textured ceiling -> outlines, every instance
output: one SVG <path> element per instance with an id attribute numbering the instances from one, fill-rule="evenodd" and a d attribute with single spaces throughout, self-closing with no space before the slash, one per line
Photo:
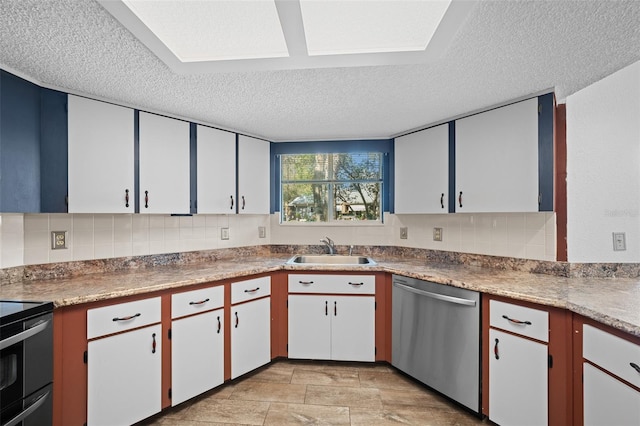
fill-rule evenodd
<path id="1" fill-rule="evenodd" d="M 640 58 L 640 1 L 481 1 L 474 9 L 443 55 L 437 60 L 425 64 L 411 65 L 180 75 L 173 73 L 96 2 L 90 0 L 0 0 L 0 66 L 47 86 L 164 114 L 182 117 L 274 141 L 383 138 L 553 88 L 559 100 Z"/>

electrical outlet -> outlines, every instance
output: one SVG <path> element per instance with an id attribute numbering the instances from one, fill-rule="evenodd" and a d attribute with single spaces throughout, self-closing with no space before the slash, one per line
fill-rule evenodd
<path id="1" fill-rule="evenodd" d="M 626 249 L 626 236 L 624 232 L 614 232 L 613 234 L 612 232 L 613 240 L 613 250 L 616 251 L 625 251 Z"/>
<path id="2" fill-rule="evenodd" d="M 408 237 L 408 228 L 406 227 L 401 227 L 400 230 L 400 239 L 407 239 Z"/>
<path id="3" fill-rule="evenodd" d="M 51 239 L 52 247 L 51 245 L 52 250 L 64 249 L 68 248 L 66 246 L 66 231 L 52 231 L 51 234 Z"/>
<path id="4" fill-rule="evenodd" d="M 259 226 L 258 228 L 259 238 L 266 238 L 266 227 L 262 226 Z"/>
<path id="5" fill-rule="evenodd" d="M 433 228 L 433 241 L 442 241 L 443 235 L 443 229 L 438 227 L 434 227 L 436 228 Z"/>
<path id="6" fill-rule="evenodd" d="M 221 240 L 229 240 L 229 228 L 221 228 Z"/>

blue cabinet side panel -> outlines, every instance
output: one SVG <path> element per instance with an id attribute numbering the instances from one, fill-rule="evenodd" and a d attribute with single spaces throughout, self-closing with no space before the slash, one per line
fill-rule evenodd
<path id="1" fill-rule="evenodd" d="M 197 214 L 197 125 L 194 123 L 190 123 L 190 214 Z"/>
<path id="2" fill-rule="evenodd" d="M 455 213 L 456 193 L 455 195 L 456 187 L 456 182 L 455 175 L 456 177 L 455 158 L 455 142 L 456 138 L 455 127 L 455 121 L 448 122 L 449 138 L 448 167 L 449 172 L 448 179 L 449 180 L 448 185 L 449 190 L 448 195 L 448 213 Z"/>
<path id="3" fill-rule="evenodd" d="M 41 104 L 40 127 L 41 191 L 40 196 L 42 213 L 66 213 L 68 209 L 67 201 L 68 189 L 68 119 L 67 94 L 53 90 L 41 88 L 40 97 Z"/>
<path id="4" fill-rule="evenodd" d="M 134 194 L 136 194 L 134 197 L 135 202 L 134 205 L 134 213 L 140 213 L 140 180 L 139 176 L 140 164 L 139 121 L 139 110 L 134 110 Z"/>
<path id="5" fill-rule="evenodd" d="M 277 211 L 281 211 L 280 206 L 280 185 L 278 185 L 280 173 L 280 156 L 276 154 L 275 145 L 274 143 L 270 143 L 270 168 L 271 172 L 270 187 L 271 200 L 270 205 L 270 213 L 273 214 Z"/>
<path id="6" fill-rule="evenodd" d="M 0 211 L 7 212 L 40 212 L 40 151 L 39 147 L 40 87 L 10 74 L 4 71 L 0 71 L 2 90 L 0 101 L 0 113 L 2 125 L 0 129 L 0 141 L 2 145 L 0 160 L 0 186 L 2 187 L 0 199 Z"/>
<path id="7" fill-rule="evenodd" d="M 538 97 L 539 106 L 538 129 L 538 148 L 539 160 L 538 164 L 539 172 L 539 192 L 540 196 L 539 211 L 553 211 L 554 205 L 554 94 L 550 93 Z"/>

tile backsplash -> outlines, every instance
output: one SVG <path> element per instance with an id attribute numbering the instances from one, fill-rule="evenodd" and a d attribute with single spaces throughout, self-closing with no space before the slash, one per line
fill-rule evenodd
<path id="1" fill-rule="evenodd" d="M 24 214 L 24 265 L 97 259 L 224 248 L 269 244 L 269 232 L 266 238 L 258 238 L 258 227 L 263 226 L 268 227 L 269 218 L 265 215 L 200 215 L 188 216 L 120 214 Z M 52 231 L 66 231 L 67 241 L 67 249 L 51 250 L 50 237 Z M 229 239 L 221 240 L 221 228 L 229 228 Z"/>
<path id="2" fill-rule="evenodd" d="M 369 225 L 353 225 L 347 222 L 334 225 L 279 224 L 279 213 L 271 215 L 204 215 L 182 216 L 127 214 L 0 214 L 0 267 L 4 268 L 25 265 L 179 252 L 271 244 L 298 244 L 305 245 L 320 244 L 319 239 L 329 235 L 339 245 L 386 245 L 553 261 L 556 256 L 556 218 L 554 213 L 462 214 L 436 215 L 403 215 L 385 214 L 384 223 Z M 67 249 L 51 250 L 51 231 L 66 231 Z M 442 228 L 442 241 L 433 241 L 433 228 Z M 408 228 L 408 239 L 400 239 L 400 227 Z M 229 240 L 221 239 L 221 228 L 229 228 Z M 266 238 L 259 238 L 258 227 L 266 227 Z"/>

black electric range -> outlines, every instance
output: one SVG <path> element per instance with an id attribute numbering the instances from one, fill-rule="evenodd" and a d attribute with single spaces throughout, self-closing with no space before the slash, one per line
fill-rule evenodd
<path id="1" fill-rule="evenodd" d="M 0 300 L 0 399 L 2 403 L 0 410 L 0 425 L 38 426 L 52 424 L 53 338 L 53 302 L 17 301 Z"/>

